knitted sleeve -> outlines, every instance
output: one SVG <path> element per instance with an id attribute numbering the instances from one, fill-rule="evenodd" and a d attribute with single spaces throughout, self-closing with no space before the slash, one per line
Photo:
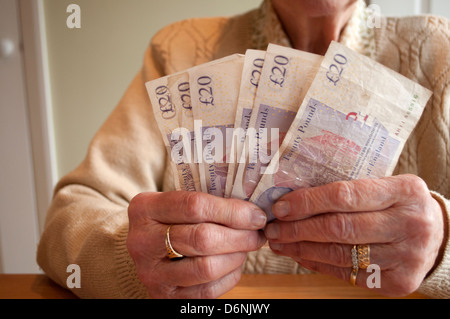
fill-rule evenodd
<path id="1" fill-rule="evenodd" d="M 433 298 L 450 298 L 450 239 L 448 235 L 450 215 L 450 200 L 445 199 L 443 196 L 435 192 L 431 192 L 433 197 L 439 202 L 444 213 L 444 222 L 446 223 L 447 231 L 446 238 L 444 238 L 444 250 L 442 259 L 434 271 L 425 278 L 418 291 Z"/>
<path id="2" fill-rule="evenodd" d="M 128 231 L 128 218 L 127 209 L 130 200 L 139 192 L 160 190 L 164 172 L 166 152 L 154 121 L 153 114 L 144 83 L 152 78 L 159 77 L 161 72 L 151 47 L 145 56 L 143 69 L 137 75 L 122 99 L 98 132 L 90 144 L 87 155 L 79 167 L 63 178 L 57 185 L 52 203 L 47 214 L 46 223 L 39 245 L 37 255 L 38 263 L 47 275 L 63 287 L 67 287 L 66 281 L 69 274 L 65 271 L 70 264 L 79 265 L 81 274 L 81 288 L 71 289 L 75 294 L 83 298 L 134 298 L 147 296 L 146 289 L 138 279 L 133 262 L 127 251 L 126 242 Z"/>

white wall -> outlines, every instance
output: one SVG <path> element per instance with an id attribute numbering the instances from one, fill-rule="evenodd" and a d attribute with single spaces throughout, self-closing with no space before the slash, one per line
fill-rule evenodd
<path id="1" fill-rule="evenodd" d="M 443 16 L 449 19 L 450 19 L 450 1 L 448 0 L 430 0 L 429 9 L 430 7 L 430 13 Z"/>
<path id="2" fill-rule="evenodd" d="M 116 105 L 141 65 L 144 52 L 152 36 L 161 28 L 170 23 L 189 17 L 227 15 L 244 12 L 259 5 L 261 0 L 119 0 L 44 0 L 49 60 L 56 147 L 56 153 L 59 177 L 76 167 L 84 157 L 90 140 L 111 111 Z M 70 3 L 78 4 L 81 9 L 81 29 L 68 29 L 65 21 L 69 15 L 65 10 Z"/>
<path id="3" fill-rule="evenodd" d="M 443 16 L 450 19 L 450 0 L 382 0 L 370 0 L 370 3 L 379 5 L 381 10 L 381 15 L 394 16 L 403 16 L 423 14 L 433 14 Z"/>

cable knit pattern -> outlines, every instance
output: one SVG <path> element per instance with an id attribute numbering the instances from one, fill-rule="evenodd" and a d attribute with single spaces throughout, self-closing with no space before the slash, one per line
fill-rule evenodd
<path id="1" fill-rule="evenodd" d="M 450 298 L 449 290 L 450 288 L 449 280 L 450 276 L 450 245 L 448 241 L 444 252 L 443 259 L 434 272 L 428 276 L 419 289 L 421 293 L 437 298 Z M 438 201 L 444 211 L 450 212 L 450 207 L 448 199 L 447 202 L 442 195 L 435 192 L 431 192 L 433 197 Z M 444 222 L 448 225 L 449 223 L 449 218 L 447 214 Z"/>
<path id="2" fill-rule="evenodd" d="M 247 259 L 243 266 L 243 273 L 258 274 L 268 273 L 269 274 L 302 274 L 311 273 L 311 271 L 299 266 L 293 259 L 283 256 L 279 256 L 273 253 L 267 245 L 257 251 L 251 252 L 247 254 Z"/>
<path id="3" fill-rule="evenodd" d="M 37 262 L 49 276 L 65 287 L 67 265 L 74 263 L 80 265 L 82 276 L 82 288 L 72 290 L 79 296 L 89 298 L 128 298 L 149 297 L 136 275 L 135 266 L 126 249 L 128 226 L 127 208 L 129 202 L 136 194 L 146 191 L 165 191 L 173 189 L 173 178 L 167 164 L 169 160 L 155 121 L 145 86 L 147 81 L 234 53 L 244 53 L 247 48 L 264 49 L 268 43 L 290 44 L 268 0 L 258 9 L 233 17 L 191 19 L 175 23 L 161 30 L 153 39 L 144 57 L 143 69 L 137 75 L 120 102 L 93 139 L 86 157 L 82 164 L 58 183 L 38 249 Z M 443 18 L 428 16 L 401 18 L 382 18 L 381 28 L 367 29 L 364 24 L 365 16 L 364 3 L 360 0 L 359 7 L 343 32 L 341 42 L 430 89 L 434 94 L 428 103 L 421 119 L 402 152 L 394 174 L 413 173 L 424 179 L 446 213 L 450 212 L 450 156 L 449 130 L 450 126 L 450 91 L 449 80 L 450 56 L 449 21 Z M 307 272 L 290 258 L 277 256 L 266 246 L 257 251 L 249 253 L 242 270 L 247 273 L 298 273 Z M 450 298 L 450 248 L 448 236 L 445 240 L 445 256 L 436 269 L 422 283 L 420 291 L 433 297 Z"/>
<path id="4" fill-rule="evenodd" d="M 430 189 L 437 191 L 449 198 L 450 194 L 450 160 L 449 140 L 450 100 L 449 52 L 450 48 L 449 29 L 449 23 L 446 19 L 430 16 L 426 17 L 397 19 L 393 18 L 383 19 L 386 28 L 376 32 L 378 49 L 377 60 L 389 67 L 403 74 L 433 91 L 433 95 L 424 111 L 423 115 L 408 141 L 400 158 L 395 174 L 410 172 L 421 176 L 427 183 Z"/>

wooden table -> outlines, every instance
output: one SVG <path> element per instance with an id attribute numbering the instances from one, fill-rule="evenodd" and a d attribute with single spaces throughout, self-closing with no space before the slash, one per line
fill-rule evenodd
<path id="1" fill-rule="evenodd" d="M 352 299 L 386 299 L 386 297 L 379 295 L 375 289 L 366 289 L 359 287 L 355 287 L 346 282 L 333 277 L 320 274 L 290 275 L 268 275 L 243 275 L 238 285 L 232 290 L 221 298 L 240 299 L 250 299 L 254 298 L 259 299 Z M 427 297 L 418 293 L 413 293 L 403 299 L 426 299 Z"/>
<path id="2" fill-rule="evenodd" d="M 357 299 L 366 298 L 386 298 L 377 294 L 376 289 L 370 290 L 352 286 L 347 283 L 334 278 L 319 274 L 297 275 L 243 275 L 241 280 L 235 288 L 221 297 L 228 299 L 309 299 L 318 298 L 322 299 L 339 298 L 346 299 L 353 298 Z M 69 299 L 77 297 L 69 291 L 59 286 L 44 275 L 26 274 L 22 275 L 0 274 L 0 299 Z M 423 299 L 426 297 L 417 293 L 413 293 L 406 298 Z"/>

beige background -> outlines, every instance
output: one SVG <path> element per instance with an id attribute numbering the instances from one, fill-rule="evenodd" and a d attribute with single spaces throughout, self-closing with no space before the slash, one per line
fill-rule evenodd
<path id="1" fill-rule="evenodd" d="M 84 157 L 89 143 L 95 133 L 118 102 L 141 65 L 144 52 L 152 36 L 161 28 L 173 22 L 190 17 L 229 15 L 247 11 L 258 6 L 262 0 L 48 0 L 44 0 L 44 6 L 50 75 L 58 178 L 76 167 Z M 69 29 L 66 25 L 67 18 L 70 14 L 65 11 L 70 3 L 78 4 L 81 9 L 81 29 Z"/>

